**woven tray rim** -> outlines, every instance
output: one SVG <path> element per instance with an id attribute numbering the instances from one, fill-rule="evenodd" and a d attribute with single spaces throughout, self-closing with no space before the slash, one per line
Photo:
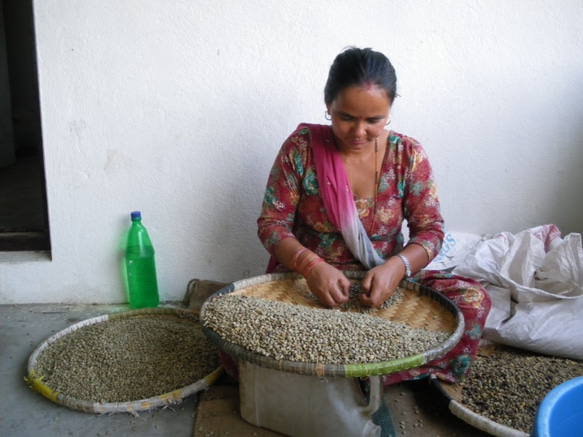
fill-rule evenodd
<path id="1" fill-rule="evenodd" d="M 219 367 L 205 377 L 189 385 L 171 392 L 162 394 L 145 399 L 122 402 L 105 402 L 105 403 L 82 400 L 55 391 L 42 381 L 43 377 L 37 374 L 35 370 L 38 358 L 43 351 L 60 338 L 86 326 L 118 319 L 133 317 L 141 315 L 170 315 L 182 317 L 191 317 L 196 316 L 200 321 L 200 315 L 199 311 L 175 308 L 148 308 L 123 311 L 94 317 L 74 324 L 52 335 L 39 344 L 31 354 L 28 361 L 26 380 L 31 388 L 55 403 L 80 411 L 100 414 L 125 412 L 134 413 L 180 403 L 183 399 L 209 387 L 223 374 L 223 366 Z"/>
<path id="2" fill-rule="evenodd" d="M 497 437 L 530 437 L 527 433 L 496 422 L 481 415 L 468 408 L 462 403 L 451 397 L 443 387 L 443 383 L 435 376 L 431 374 L 431 385 L 437 389 L 446 400 L 448 408 L 453 415 L 475 428 Z"/>
<path id="3" fill-rule="evenodd" d="M 447 404 L 448 408 L 454 415 L 470 425 L 495 437 L 528 437 L 531 435 L 521 430 L 502 424 L 481 415 L 468 407 L 449 393 L 446 388 L 453 385 L 439 380 L 435 375 L 431 375 L 431 384 L 443 397 Z M 486 349 L 501 350 L 509 347 L 512 349 L 514 347 L 481 338 L 480 352 Z"/>
<path id="4" fill-rule="evenodd" d="M 220 350 L 235 357 L 263 367 L 299 374 L 338 377 L 362 377 L 388 374 L 420 366 L 432 360 L 442 356 L 450 350 L 459 342 L 464 330 L 464 319 L 460 310 L 451 300 L 439 293 L 418 283 L 409 280 L 405 280 L 399 285 L 403 288 L 429 296 L 456 317 L 457 327 L 447 340 L 437 347 L 421 353 L 400 359 L 372 363 L 356 364 L 331 364 L 296 362 L 276 359 L 257 354 L 225 340 L 213 330 L 201 324 L 203 332 Z M 251 286 L 279 280 L 303 278 L 295 273 L 274 273 L 255 277 L 235 282 L 219 290 L 208 298 L 202 306 L 199 319 L 204 320 L 204 314 L 209 301 L 218 296 L 231 293 Z M 348 271 L 344 272 L 349 279 L 363 279 L 365 272 Z"/>

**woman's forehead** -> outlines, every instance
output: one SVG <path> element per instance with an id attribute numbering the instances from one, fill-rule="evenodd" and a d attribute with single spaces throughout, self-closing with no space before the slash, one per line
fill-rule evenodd
<path id="1" fill-rule="evenodd" d="M 390 101 L 386 91 L 381 87 L 377 85 L 365 86 L 354 85 L 343 89 L 332 103 L 332 106 L 335 110 L 349 113 L 356 116 L 368 117 L 371 114 L 378 115 L 379 113 L 386 114 L 390 108 Z"/>

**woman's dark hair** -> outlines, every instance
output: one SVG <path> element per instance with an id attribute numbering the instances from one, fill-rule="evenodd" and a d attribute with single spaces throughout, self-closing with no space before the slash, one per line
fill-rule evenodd
<path id="1" fill-rule="evenodd" d="M 363 86 L 370 85 L 375 85 L 379 86 L 385 90 L 391 103 L 394 101 L 396 94 L 396 75 L 395 70 L 388 58 L 383 54 L 368 48 L 363 49 L 351 47 L 339 54 L 335 59 L 330 69 L 324 92 L 325 101 L 326 105 L 330 105 L 342 90 L 353 85 Z"/>

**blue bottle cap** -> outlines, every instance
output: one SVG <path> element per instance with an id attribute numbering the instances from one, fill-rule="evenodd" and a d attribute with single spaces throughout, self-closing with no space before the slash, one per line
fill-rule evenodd
<path id="1" fill-rule="evenodd" d="M 141 220 L 141 212 L 139 211 L 134 211 L 132 212 L 131 213 L 131 219 L 134 220 Z"/>

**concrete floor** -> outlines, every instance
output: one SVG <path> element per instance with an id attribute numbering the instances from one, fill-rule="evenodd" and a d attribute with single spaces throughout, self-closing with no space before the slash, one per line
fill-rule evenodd
<path id="1" fill-rule="evenodd" d="M 192 396 L 173 408 L 151 412 L 140 412 L 138 417 L 123 413 L 107 415 L 99 415 L 73 410 L 52 402 L 29 388 L 24 379 L 27 373 L 28 360 L 34 349 L 48 337 L 80 321 L 105 314 L 128 309 L 127 306 L 97 305 L 0 305 L 0 437 L 65 436 L 177 436 L 192 436 L 198 397 Z"/>
<path id="2" fill-rule="evenodd" d="M 140 412 L 138 418 L 126 413 L 103 415 L 80 412 L 54 403 L 29 388 L 24 379 L 27 373 L 28 360 L 34 349 L 48 337 L 82 320 L 118 311 L 127 310 L 127 306 L 103 305 L 0 305 L 0 437 L 63 436 L 157 436 L 192 437 L 200 395 L 193 395 L 174 407 L 152 412 Z M 451 415 L 437 394 L 423 381 L 395 385 L 388 390 L 386 399 L 398 436 L 417 437 L 483 437 L 488 435 L 473 428 Z M 237 426 L 234 420 L 233 429 L 227 435 L 237 436 Z"/>

